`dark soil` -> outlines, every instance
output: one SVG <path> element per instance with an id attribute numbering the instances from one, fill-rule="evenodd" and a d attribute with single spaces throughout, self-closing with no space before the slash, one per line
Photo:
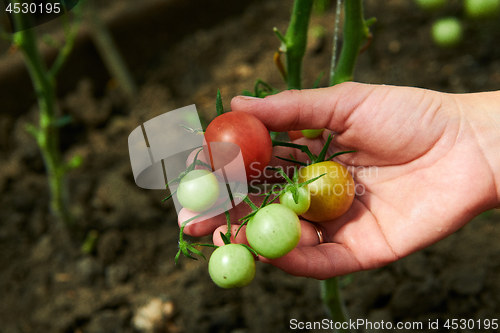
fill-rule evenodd
<path id="1" fill-rule="evenodd" d="M 272 31 L 273 26 L 286 31 L 292 1 L 206 1 L 202 2 L 149 0 L 140 6 L 134 1 L 111 1 L 101 10 L 139 87 L 138 97 L 130 98 L 125 96 L 110 77 L 87 33 L 80 34 L 76 49 L 61 75 L 58 85 L 61 111 L 72 116 L 74 121 L 62 130 L 62 148 L 66 157 L 78 154 L 84 157 L 84 165 L 70 174 L 71 203 L 79 228 L 68 245 L 48 209 L 48 189 L 42 160 L 34 141 L 25 130 L 26 123 L 37 121 L 35 98 L 18 52 L 5 52 L 0 59 L 0 274 L 0 332 L 126 332 L 145 331 L 170 332 L 288 332 L 291 318 L 303 321 L 318 321 L 327 317 L 320 299 L 318 282 L 312 279 L 292 277 L 271 266 L 259 263 L 256 279 L 250 286 L 235 290 L 221 290 L 210 281 L 205 262 L 185 259 L 174 265 L 178 233 L 175 209 L 161 201 L 165 193 L 140 189 L 135 185 L 128 156 L 127 137 L 132 130 L 144 121 L 170 110 L 194 103 L 207 120 L 214 116 L 216 90 L 220 89 L 227 109 L 231 97 L 253 87 L 255 79 L 261 78 L 280 89 L 284 88 L 279 74 L 272 64 L 272 56 L 279 44 Z M 452 236 L 426 249 L 381 269 L 356 273 L 342 279 L 344 296 L 350 316 L 374 321 L 421 321 L 425 325 L 429 320 L 455 318 L 500 318 L 500 246 L 499 211 L 492 211 L 482 215 Z M 458 1 L 438 14 L 425 14 L 408 1 L 396 0 L 384 1 L 366 0 L 366 17 L 375 16 L 378 21 L 372 29 L 374 37 L 369 49 L 360 57 L 355 79 L 364 82 L 416 86 L 456 93 L 499 89 L 500 85 L 500 25 L 495 22 L 466 22 L 466 38 L 458 48 L 443 51 L 432 44 L 429 37 L 430 25 L 435 17 L 462 13 Z M 334 9 L 322 15 L 315 14 L 310 25 L 326 27 L 326 36 L 311 35 L 305 63 L 305 86 L 311 86 L 317 76 L 329 66 Z M 84 238 L 91 231 L 98 233 L 97 243 L 89 255 L 79 251 Z M 55 30 L 53 22 L 39 29 Z M 49 59 L 54 53 L 49 49 L 45 53 Z"/>

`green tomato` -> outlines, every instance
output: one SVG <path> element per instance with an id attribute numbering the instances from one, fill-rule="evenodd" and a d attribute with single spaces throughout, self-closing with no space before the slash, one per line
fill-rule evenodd
<path id="1" fill-rule="evenodd" d="M 500 12 L 500 0 L 465 0 L 464 5 L 466 14 L 472 18 L 481 18 L 492 17 Z"/>
<path id="2" fill-rule="evenodd" d="M 430 11 L 439 9 L 445 5 L 447 0 L 415 0 L 415 1 L 420 8 L 424 10 L 428 10 Z"/>
<path id="3" fill-rule="evenodd" d="M 195 212 L 202 212 L 212 207 L 217 200 L 219 195 L 219 185 L 217 179 L 213 173 L 207 170 L 200 169 L 198 170 L 193 170 L 187 173 L 181 180 L 177 189 L 177 198 L 179 202 L 183 207 Z"/>
<path id="4" fill-rule="evenodd" d="M 260 209 L 250 220 L 247 225 L 246 232 L 247 239 L 250 245 L 256 252 L 265 257 L 271 259 L 282 257 L 296 247 L 300 239 L 301 231 L 301 226 L 298 216 L 289 208 L 281 204 L 270 204 Z"/>
<path id="5" fill-rule="evenodd" d="M 298 200 L 295 202 L 292 191 L 288 189 L 280 195 L 279 199 L 280 203 L 286 206 L 292 210 L 298 215 L 305 213 L 309 209 L 311 200 L 310 199 L 310 194 L 306 186 L 301 187 L 297 188 Z"/>
<path id="6" fill-rule="evenodd" d="M 319 137 L 323 132 L 323 129 L 306 129 L 301 131 L 303 136 L 307 138 L 312 139 Z"/>
<path id="7" fill-rule="evenodd" d="M 448 17 L 440 19 L 433 24 L 431 33 L 434 41 L 438 46 L 445 47 L 452 47 L 458 44 L 462 39 L 463 30 L 461 22 L 457 18 L 453 17 Z"/>
<path id="8" fill-rule="evenodd" d="M 248 285 L 253 279 L 255 275 L 255 261 L 253 255 L 247 248 L 240 244 L 229 244 L 218 247 L 210 257 L 208 270 L 211 278 L 215 284 L 222 288 L 227 288 L 242 287 Z"/>

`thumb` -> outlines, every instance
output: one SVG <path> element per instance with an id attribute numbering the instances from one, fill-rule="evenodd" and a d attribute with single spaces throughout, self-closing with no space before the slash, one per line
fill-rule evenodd
<path id="1" fill-rule="evenodd" d="M 261 120 L 270 131 L 284 131 L 319 128 L 327 128 L 339 133 L 343 132 L 347 126 L 346 122 L 351 114 L 368 96 L 376 86 L 351 82 L 346 82 L 332 87 L 315 89 L 293 90 L 287 90 L 280 93 L 262 98 L 257 98 L 242 96 L 234 97 L 231 102 L 231 110 L 251 113 Z"/>

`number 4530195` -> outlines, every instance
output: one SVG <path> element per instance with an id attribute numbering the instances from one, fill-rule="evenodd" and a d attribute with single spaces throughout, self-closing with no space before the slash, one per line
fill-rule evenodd
<path id="1" fill-rule="evenodd" d="M 443 327 L 449 330 L 459 330 L 457 329 L 464 330 L 464 329 L 471 330 L 494 330 L 496 331 L 499 327 L 499 323 L 498 319 L 459 319 L 453 318 L 455 319 L 447 319 L 444 323 Z"/>
<path id="2" fill-rule="evenodd" d="M 6 8 L 6 12 L 12 14 L 57 14 L 61 13 L 61 4 L 56 2 L 56 3 L 47 2 L 47 3 L 22 2 L 14 2 L 16 3 L 9 2 Z"/>

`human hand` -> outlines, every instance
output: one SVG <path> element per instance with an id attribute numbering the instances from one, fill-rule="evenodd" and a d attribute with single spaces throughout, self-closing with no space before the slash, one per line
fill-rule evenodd
<path id="1" fill-rule="evenodd" d="M 485 151 L 492 140 L 478 134 L 488 127 L 488 120 L 481 113 L 484 104 L 478 105 L 474 95 L 454 95 L 414 88 L 366 85 L 354 83 L 346 83 L 330 88 L 285 92 L 262 99 L 234 98 L 231 105 L 232 110 L 253 113 L 272 131 L 286 131 L 310 128 L 325 128 L 333 131 L 335 135 L 332 145 L 335 150 L 353 150 L 357 152 L 339 156 L 338 160 L 348 167 L 362 192 L 357 195 L 350 210 L 340 218 L 316 225 L 323 233 L 324 242 L 319 244 L 316 228 L 310 222 L 302 221 L 302 237 L 298 247 L 282 258 L 271 260 L 260 258 L 291 274 L 321 279 L 365 269 L 380 267 L 436 242 L 457 230 L 481 212 L 499 205 L 499 175 L 494 173 L 500 164 L 499 156 Z M 190 223 L 184 230 L 195 237 L 214 232 L 214 243 L 221 244 L 219 231 L 224 230 L 225 220 L 222 215 L 202 222 Z M 299 139 L 300 143 L 307 143 L 313 151 L 318 151 L 327 136 L 326 132 L 321 139 Z M 247 212 L 243 204 L 230 213 L 234 220 Z M 243 229 L 236 242 L 245 242 Z M 179 214 L 179 221 L 186 220 L 185 215 Z M 499 123 L 497 112 L 494 116 L 497 127 Z M 471 113 L 473 106 L 479 114 Z"/>

